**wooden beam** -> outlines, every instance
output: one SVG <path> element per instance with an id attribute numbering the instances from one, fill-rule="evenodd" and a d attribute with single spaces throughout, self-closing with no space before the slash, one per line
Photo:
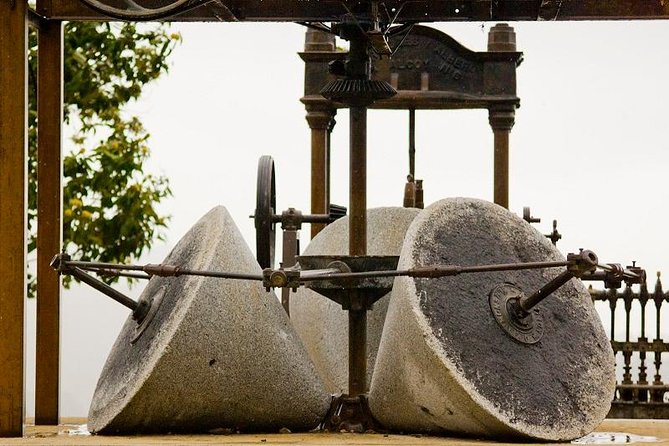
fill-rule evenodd
<path id="1" fill-rule="evenodd" d="M 62 124 L 63 68 L 63 31 L 62 22 L 50 20 L 42 23 L 39 33 L 38 48 L 38 163 L 37 175 L 38 185 L 37 210 L 37 291 L 35 423 L 39 425 L 57 425 L 59 420 L 60 292 L 61 294 L 60 277 L 50 266 L 50 259 L 61 250 L 62 238 L 62 139 L 61 128 Z"/>
<path id="2" fill-rule="evenodd" d="M 669 19 L 669 2 L 662 0 L 471 0 L 388 0 L 383 2 L 389 10 L 400 9 L 397 22 L 410 21 L 427 22 L 446 21 L 587 20 L 632 19 Z M 340 0 L 319 0 L 315 1 L 293 0 L 266 0 L 260 1 L 238 0 L 220 0 L 175 17 L 170 21 L 230 21 L 234 20 L 249 21 L 339 21 L 347 12 Z M 41 15 L 62 20 L 103 20 L 101 16 L 76 0 L 46 0 L 38 11 Z M 174 0 L 147 0 L 144 4 L 154 7 L 167 5 Z M 105 0 L 107 4 L 122 4 L 117 0 Z"/>
<path id="3" fill-rule="evenodd" d="M 26 252 L 27 154 L 26 135 L 27 113 L 27 79 L 26 60 L 27 36 L 26 1 L 0 1 L 0 205 L 0 278 L 2 282 L 0 289 L 0 437 L 14 437 L 23 435 L 24 407 L 24 346 L 26 279 Z"/>
<path id="4" fill-rule="evenodd" d="M 669 2 L 662 0 L 612 0 L 608 1 L 600 0 L 543 0 L 538 19 L 543 20 L 624 20 L 669 19 Z"/>

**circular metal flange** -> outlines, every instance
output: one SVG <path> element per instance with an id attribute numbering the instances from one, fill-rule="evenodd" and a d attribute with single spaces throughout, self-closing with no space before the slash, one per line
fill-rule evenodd
<path id="1" fill-rule="evenodd" d="M 518 287 L 510 283 L 503 283 L 493 288 L 489 295 L 489 306 L 496 321 L 505 332 L 514 339 L 524 344 L 535 344 L 542 338 L 544 331 L 544 325 L 543 318 L 538 308 L 533 308 L 527 316 L 521 317 L 515 309 L 516 305 L 524 295 L 523 291 Z"/>
<path id="2" fill-rule="evenodd" d="M 275 174 L 274 162 L 271 156 L 265 155 L 260 158 L 258 165 L 257 178 L 257 186 L 256 207 L 254 216 L 256 232 L 256 256 L 261 268 L 270 268 L 274 266 L 276 230 L 273 218 L 276 208 L 276 197 Z"/>
<path id="3" fill-rule="evenodd" d="M 166 286 L 162 286 L 148 301 L 147 300 L 149 308 L 144 317 L 138 324 L 135 330 L 134 336 L 131 340 L 130 343 L 134 345 L 137 341 L 143 334 L 154 318 L 163 301 L 166 291 Z"/>

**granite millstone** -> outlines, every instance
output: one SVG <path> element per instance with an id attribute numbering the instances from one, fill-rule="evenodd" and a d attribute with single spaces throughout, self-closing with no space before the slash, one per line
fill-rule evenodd
<path id="1" fill-rule="evenodd" d="M 214 430 L 275 431 L 284 427 L 293 430 L 307 430 L 315 427 L 324 417 L 329 407 L 330 397 L 284 311 L 273 293 L 267 293 L 259 282 L 188 276 L 166 278 L 152 277 L 139 300 L 162 300 L 151 319 L 138 329 L 137 322 L 128 318 L 108 358 L 98 382 L 88 416 L 89 430 L 102 434 L 126 434 L 182 432 L 206 432 Z M 187 268 L 260 274 L 260 268 L 225 208 L 216 207 L 203 217 L 179 242 L 163 263 Z"/>
<path id="2" fill-rule="evenodd" d="M 300 288 L 297 293 L 290 296 L 291 319 L 296 330 L 302 338 L 329 390 L 333 393 L 347 393 L 348 387 L 348 315 L 338 304 L 311 290 Z M 399 255 L 406 231 L 419 210 L 407 208 L 385 207 L 367 210 L 367 255 Z M 314 238 L 304 251 L 303 255 L 347 255 L 349 251 L 348 240 L 348 217 L 344 217 L 329 225 Z M 368 313 L 368 353 L 367 382 L 370 383 L 390 295 L 389 293 L 374 304 L 373 308 Z"/>
<path id="3" fill-rule="evenodd" d="M 551 440 L 570 440 L 591 432 L 607 415 L 615 386 L 615 371 L 612 350 L 586 289 L 579 280 L 573 279 L 538 305 L 544 324 L 544 335 L 536 344 L 525 344 L 510 337 L 495 321 L 488 302 L 489 293 L 498 284 L 510 282 L 530 294 L 565 269 L 551 269 L 469 274 L 437 279 L 416 279 L 402 277 L 395 280 L 371 386 L 370 405 L 373 414 L 385 427 L 410 432 L 455 433 L 488 437 Z M 505 209 L 491 203 L 474 199 L 456 198 L 439 201 L 420 213 L 409 228 L 400 258 L 399 269 L 436 264 L 472 265 L 561 260 L 565 259 L 550 242 L 527 223 Z"/>

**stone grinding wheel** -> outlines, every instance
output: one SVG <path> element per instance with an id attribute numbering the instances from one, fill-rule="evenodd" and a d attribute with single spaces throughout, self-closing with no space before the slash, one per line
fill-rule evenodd
<path id="1" fill-rule="evenodd" d="M 348 393 L 348 315 L 340 305 L 309 289 L 301 288 L 291 298 L 290 304 L 291 320 L 296 330 L 303 340 L 329 390 L 334 393 Z M 369 255 L 399 255 L 406 231 L 419 210 L 399 207 L 386 207 L 367 210 L 368 242 L 367 246 Z M 344 217 L 325 227 L 308 245 L 303 255 L 348 255 L 348 217 Z M 372 310 L 368 312 L 368 373 L 367 382 L 371 382 L 371 377 L 390 296 L 390 292 L 374 304 Z"/>
<path id="2" fill-rule="evenodd" d="M 150 312 L 142 326 L 128 318 L 108 358 L 98 382 L 88 416 L 89 430 L 103 434 L 124 434 L 183 432 L 206 432 L 220 428 L 245 431 L 275 431 L 284 427 L 294 430 L 308 430 L 316 427 L 326 414 L 331 399 L 283 309 L 273 293 L 267 293 L 259 282 L 188 276 L 151 279 L 139 300 L 154 298 Z M 163 262 L 189 268 L 260 274 L 260 268 L 225 208 L 217 206 L 195 224 Z"/>
<path id="3" fill-rule="evenodd" d="M 395 280 L 370 391 L 370 406 L 373 414 L 385 427 L 404 431 L 447 432 L 490 437 L 530 438 L 542 440 L 571 440 L 592 431 L 607 415 L 615 388 L 615 373 L 613 353 L 588 293 L 580 281 L 574 278 L 536 307 L 543 320 L 543 337 L 532 345 L 512 339 L 495 321 L 489 303 L 489 294 L 498 285 L 509 281 L 530 294 L 565 269 L 552 269 L 466 274 L 438 279 L 400 277 Z M 555 247 L 531 226 L 507 210 L 488 202 L 472 199 L 456 198 L 439 201 L 421 212 L 409 228 L 400 258 L 399 269 L 435 264 L 478 265 L 485 264 L 565 260 Z"/>

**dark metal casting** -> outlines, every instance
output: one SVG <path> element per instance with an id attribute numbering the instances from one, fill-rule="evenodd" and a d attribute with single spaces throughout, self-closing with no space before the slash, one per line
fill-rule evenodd
<path id="1" fill-rule="evenodd" d="M 370 309 L 375 302 L 392 289 L 393 278 L 397 275 L 396 267 L 400 258 L 396 256 L 324 256 L 298 256 L 298 263 L 308 275 L 300 277 L 300 282 L 309 288 L 341 305 L 346 310 L 357 307 L 365 311 Z M 357 294 L 352 298 L 352 292 Z"/>
<path id="2" fill-rule="evenodd" d="M 321 424 L 320 429 L 332 432 L 355 432 L 360 433 L 374 431 L 372 432 L 381 433 L 387 431 L 381 425 L 373 416 L 370 409 L 366 395 L 362 394 L 357 397 L 351 397 L 347 395 L 341 395 L 333 399 L 332 403 L 323 423 Z"/>

